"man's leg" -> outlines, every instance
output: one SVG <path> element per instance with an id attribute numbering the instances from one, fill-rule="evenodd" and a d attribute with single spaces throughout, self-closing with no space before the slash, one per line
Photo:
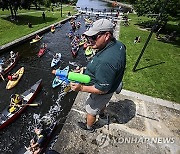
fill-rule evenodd
<path id="1" fill-rule="evenodd" d="M 96 116 L 92 115 L 88 113 L 87 114 L 87 128 L 91 128 L 95 122 L 96 120 Z"/>

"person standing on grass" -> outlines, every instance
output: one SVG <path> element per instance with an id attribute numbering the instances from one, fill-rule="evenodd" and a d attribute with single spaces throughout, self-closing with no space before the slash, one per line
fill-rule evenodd
<path id="1" fill-rule="evenodd" d="M 113 24 L 107 19 L 99 19 L 93 23 L 93 26 L 89 30 L 84 33 L 94 49 L 97 49 L 97 53 L 93 58 L 88 64 L 86 69 L 85 74 L 91 76 L 91 83 L 87 85 L 76 83 L 70 83 L 71 89 L 78 92 L 79 91 L 86 92 L 90 93 L 90 94 L 85 104 L 85 108 L 87 113 L 86 119 L 88 120 L 85 122 L 78 122 L 78 126 L 82 129 L 91 132 L 95 132 L 94 124 L 96 120 L 96 116 L 99 115 L 99 118 L 105 118 L 104 110 L 107 104 L 110 100 L 113 94 L 116 90 L 122 81 L 124 73 L 126 62 L 126 49 L 124 44 L 116 40 L 113 36 Z"/>
<path id="2" fill-rule="evenodd" d="M 45 13 L 43 11 L 42 16 L 42 17 L 45 22 Z"/>

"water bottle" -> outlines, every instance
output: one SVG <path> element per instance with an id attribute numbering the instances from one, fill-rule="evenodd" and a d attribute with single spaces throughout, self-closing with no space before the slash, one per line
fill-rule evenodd
<path id="1" fill-rule="evenodd" d="M 90 76 L 83 74 L 73 72 L 69 72 L 68 77 L 69 80 L 72 81 L 78 82 L 81 83 L 89 83 L 91 79 Z"/>

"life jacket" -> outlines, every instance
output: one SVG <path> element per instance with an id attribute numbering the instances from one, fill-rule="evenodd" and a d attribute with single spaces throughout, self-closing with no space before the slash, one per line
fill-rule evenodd
<path id="1" fill-rule="evenodd" d="M 40 135 L 37 135 L 38 140 L 39 139 L 45 136 L 41 135 L 43 134 L 38 134 Z"/>
<path id="2" fill-rule="evenodd" d="M 11 75 L 8 75 L 8 79 L 10 80 L 14 80 L 13 79 Z"/>
<path id="3" fill-rule="evenodd" d="M 15 98 L 13 98 L 11 99 L 11 103 L 16 104 L 17 104 L 22 100 L 17 98 L 20 96 L 17 94 L 15 94 Z"/>

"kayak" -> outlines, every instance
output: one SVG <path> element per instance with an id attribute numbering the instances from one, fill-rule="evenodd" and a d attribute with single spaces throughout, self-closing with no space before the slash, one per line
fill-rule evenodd
<path id="1" fill-rule="evenodd" d="M 43 38 L 43 36 L 38 39 L 31 39 L 33 40 L 29 43 L 31 44 L 35 43 L 39 41 Z"/>
<path id="2" fill-rule="evenodd" d="M 54 33 L 55 32 L 55 28 L 50 30 L 52 31 L 50 32 Z"/>
<path id="3" fill-rule="evenodd" d="M 7 74 L 11 69 L 12 71 L 12 69 L 16 64 L 19 58 L 19 54 L 17 51 L 15 58 L 11 59 L 12 58 L 8 58 L 4 63 L 2 67 L 3 67 L 3 70 L 1 74 L 3 76 Z"/>
<path id="4" fill-rule="evenodd" d="M 47 46 L 43 48 L 40 48 L 40 49 L 38 53 L 38 57 L 40 57 L 45 54 L 45 52 L 47 48 Z"/>
<path id="5" fill-rule="evenodd" d="M 85 56 L 91 56 L 93 54 L 93 50 L 91 46 L 88 46 L 85 51 Z"/>
<path id="6" fill-rule="evenodd" d="M 10 89 L 17 85 L 17 84 L 21 78 L 24 72 L 24 67 L 22 67 L 14 74 L 18 74 L 18 79 L 13 81 L 14 80 L 9 80 L 7 84 L 6 89 Z"/>
<path id="7" fill-rule="evenodd" d="M 54 57 L 51 62 L 51 67 L 52 67 L 56 66 L 59 62 L 61 58 L 61 53 L 57 53 L 58 57 Z"/>
<path id="8" fill-rule="evenodd" d="M 0 115 L 0 130 L 4 128 L 10 124 L 16 119 L 17 119 L 18 115 L 19 117 L 20 115 L 33 100 L 37 94 L 40 89 L 41 85 L 42 79 L 41 79 L 35 83 L 32 87 L 24 92 L 25 93 L 20 94 L 20 98 L 21 96 L 23 100 L 22 103 L 23 104 L 19 107 L 17 107 L 15 111 L 11 113 L 12 112 L 9 112 L 12 107 L 9 107 L 9 106 L 4 109 Z"/>
<path id="9" fill-rule="evenodd" d="M 56 76 L 52 83 L 52 87 L 54 88 L 60 85 L 64 82 L 66 82 L 66 80 L 61 78 L 58 76 Z M 69 66 L 67 66 L 62 70 L 68 72 L 69 72 Z M 57 70 L 58 70 L 58 69 L 57 68 Z"/>
<path id="10" fill-rule="evenodd" d="M 42 147 L 38 153 L 38 154 L 46 152 L 45 151 L 45 150 L 47 147 L 52 138 L 58 124 L 58 122 L 53 122 L 48 126 L 47 127 L 47 128 L 42 131 L 44 132 L 46 137 L 45 136 L 45 140 L 43 144 L 42 142 Z M 26 151 L 22 153 L 27 154 L 31 154 L 33 153 L 29 150 L 25 150 L 26 148 L 25 146 L 24 151 Z"/>
<path id="11" fill-rule="evenodd" d="M 85 45 L 83 44 L 86 43 L 88 41 L 86 39 L 82 39 L 81 41 L 80 39 L 79 46 Z"/>

